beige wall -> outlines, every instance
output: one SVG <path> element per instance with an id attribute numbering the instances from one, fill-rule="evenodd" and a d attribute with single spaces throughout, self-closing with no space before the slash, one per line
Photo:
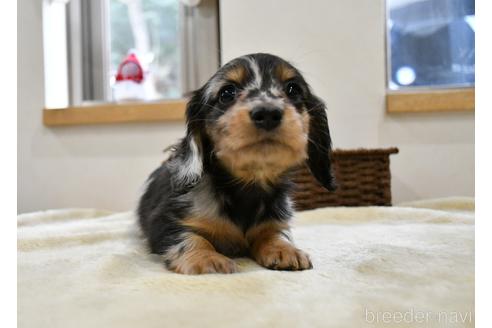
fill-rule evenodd
<path id="1" fill-rule="evenodd" d="M 256 52 L 270 52 L 285 58 L 298 66 L 319 96 L 326 101 L 334 146 L 340 148 L 398 146 L 401 153 L 392 157 L 393 195 L 395 202 L 415 199 L 456 195 L 474 196 L 474 115 L 469 113 L 386 115 L 384 108 L 385 84 L 385 16 L 383 0 L 350 0 L 338 1 L 314 0 L 302 2 L 295 0 L 247 0 L 222 0 L 221 4 L 221 37 L 222 59 L 226 61 L 242 54 Z"/>
<path id="2" fill-rule="evenodd" d="M 402 152 L 392 159 L 394 197 L 396 201 L 453 195 L 474 195 L 474 118 L 473 114 L 447 114 L 387 116 L 384 112 L 385 76 L 384 57 L 384 13 L 382 0 L 365 1 L 357 0 L 334 1 L 314 0 L 302 3 L 294 0 L 271 1 L 249 0 L 221 0 L 222 58 L 226 60 L 250 52 L 271 52 L 287 58 L 300 67 L 313 87 L 329 106 L 329 116 L 335 146 L 340 148 L 357 147 L 398 146 Z M 40 116 L 43 103 L 42 39 L 41 0 L 23 0 L 18 5 L 18 211 L 23 212 L 51 208 L 74 207 L 92 207 L 116 210 L 126 210 L 134 208 L 141 186 L 149 173 L 163 158 L 161 150 L 181 136 L 185 130 L 182 124 L 141 124 L 106 126 L 84 126 L 51 129 L 43 127 Z"/>

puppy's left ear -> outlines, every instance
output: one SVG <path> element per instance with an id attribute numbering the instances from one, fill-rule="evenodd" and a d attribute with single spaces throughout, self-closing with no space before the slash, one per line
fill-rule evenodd
<path id="1" fill-rule="evenodd" d="M 306 103 L 308 112 L 310 116 L 308 151 L 308 156 L 307 163 L 310 170 L 313 175 L 320 184 L 328 190 L 333 191 L 337 188 L 331 170 L 331 139 L 328 125 L 325 105 L 320 99 L 313 95 L 312 94 Z"/>

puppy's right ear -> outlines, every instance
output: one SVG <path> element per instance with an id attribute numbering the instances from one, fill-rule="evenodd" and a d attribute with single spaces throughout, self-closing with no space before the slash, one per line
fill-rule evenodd
<path id="1" fill-rule="evenodd" d="M 196 90 L 191 93 L 191 97 L 187 104 L 186 111 L 187 135 L 191 135 L 198 134 L 204 129 L 205 123 L 205 111 L 202 109 L 205 105 L 206 100 L 204 98 L 203 87 L 197 90 Z"/>
<path id="2" fill-rule="evenodd" d="M 193 92 L 186 109 L 186 125 L 187 131 L 186 136 L 181 142 L 180 148 L 181 152 L 181 162 L 177 172 L 178 172 L 177 176 L 181 183 L 185 185 L 194 185 L 201 179 L 203 172 L 203 154 L 202 133 L 204 130 L 205 114 L 203 110 L 204 103 L 202 89 L 199 89 Z"/>

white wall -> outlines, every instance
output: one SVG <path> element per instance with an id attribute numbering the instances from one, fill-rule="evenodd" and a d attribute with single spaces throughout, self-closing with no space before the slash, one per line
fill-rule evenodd
<path id="1" fill-rule="evenodd" d="M 385 115 L 384 110 L 385 78 L 384 55 L 384 17 L 383 0 L 356 0 L 334 1 L 314 0 L 302 3 L 294 0 L 271 1 L 259 0 L 221 0 L 222 57 L 224 61 L 249 52 L 271 52 L 291 60 L 302 70 L 313 87 L 329 106 L 329 117 L 335 146 L 340 148 L 357 147 L 399 146 L 402 153 L 392 157 L 393 193 L 395 202 L 419 198 L 474 194 L 474 114 L 447 114 Z M 92 207 L 116 210 L 126 210 L 134 208 L 141 186 L 148 175 L 164 157 L 161 150 L 184 134 L 183 124 L 135 124 L 47 128 L 42 125 L 42 110 L 44 103 L 42 33 L 42 0 L 21 0 L 18 4 L 18 210 L 22 212 L 51 208 L 76 207 Z"/>
<path id="2" fill-rule="evenodd" d="M 398 146 L 401 153 L 391 157 L 394 202 L 424 198 L 457 195 L 474 196 L 474 113 L 410 114 L 389 115 L 385 113 L 385 19 L 384 0 L 350 0 L 338 1 L 314 0 L 302 2 L 295 0 L 247 0 L 222 0 L 221 4 L 221 37 L 222 59 L 226 61 L 243 54 L 257 52 L 270 52 L 285 58 L 295 64 L 303 73 L 315 91 L 327 102 L 329 121 L 335 148 L 375 147 Z"/>

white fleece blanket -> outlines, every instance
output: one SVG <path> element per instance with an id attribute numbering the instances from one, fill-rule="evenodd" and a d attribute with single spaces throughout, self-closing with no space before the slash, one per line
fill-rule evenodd
<path id="1" fill-rule="evenodd" d="M 397 207 L 328 208 L 298 213 L 294 222 L 293 235 L 297 245 L 311 254 L 314 270 L 299 272 L 281 272 L 264 269 L 248 259 L 237 259 L 241 273 L 229 275 L 184 276 L 166 271 L 158 256 L 148 255 L 140 238 L 133 214 L 81 209 L 50 210 L 18 216 L 18 327 L 160 327 L 430 327 L 474 327 L 474 199 L 454 198 L 405 204 Z"/>

